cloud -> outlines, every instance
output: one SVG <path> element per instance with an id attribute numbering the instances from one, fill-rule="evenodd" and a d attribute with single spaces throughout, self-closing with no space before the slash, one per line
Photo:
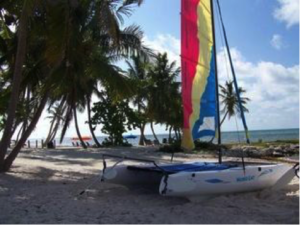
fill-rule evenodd
<path id="1" fill-rule="evenodd" d="M 271 62 L 263 61 L 256 63 L 248 61 L 242 53 L 237 48 L 232 48 L 231 52 L 234 64 L 239 85 L 247 90 L 246 96 L 250 98 L 251 102 L 248 105 L 250 113 L 246 115 L 250 130 L 257 129 L 268 129 L 283 128 L 298 127 L 299 121 L 299 64 L 289 67 L 279 64 Z M 180 66 L 180 40 L 169 34 L 159 34 L 153 38 L 145 37 L 144 43 L 158 52 L 167 52 L 171 61 L 176 61 L 178 66 Z M 218 60 L 219 82 L 222 85 L 231 78 L 230 67 L 224 48 L 218 54 Z M 48 113 L 44 112 L 38 126 L 30 137 L 46 138 L 49 127 L 49 119 L 45 119 Z M 82 135 L 88 135 L 90 130 L 85 122 L 87 118 L 86 112 L 78 114 L 78 118 Z M 223 130 L 236 130 L 235 122 L 232 120 L 224 122 Z M 66 136 L 69 137 L 76 136 L 74 124 L 72 122 Z M 158 130 L 157 133 L 165 133 L 165 126 L 160 127 L 156 126 Z M 102 135 L 99 126 L 96 131 L 96 135 Z M 146 133 L 151 133 L 150 127 L 147 126 Z M 131 133 L 139 134 L 138 129 Z"/>
<path id="2" fill-rule="evenodd" d="M 299 65 L 289 67 L 271 62 L 262 61 L 257 63 L 247 61 L 243 55 L 234 47 L 231 51 L 239 85 L 247 90 L 246 96 L 252 99 L 248 106 L 251 114 L 247 114 L 250 129 L 254 129 L 269 128 L 280 128 L 297 127 L 299 123 Z M 232 77 L 229 69 L 228 58 L 226 57 L 224 49 L 218 53 L 218 60 L 220 84 L 224 84 L 224 82 Z M 235 128 L 228 123 L 224 126 L 230 129 Z"/>
<path id="3" fill-rule="evenodd" d="M 299 0 L 277 0 L 279 4 L 279 7 L 275 9 L 274 14 L 273 14 L 276 19 L 282 22 L 285 22 L 287 27 L 288 28 L 293 27 L 291 26 L 299 24 Z"/>
<path id="4" fill-rule="evenodd" d="M 176 65 L 180 67 L 180 40 L 173 36 L 169 34 L 159 34 L 154 37 L 155 38 L 150 39 L 150 38 L 146 36 L 143 41 L 145 45 L 149 47 L 155 51 L 157 53 L 162 53 L 166 52 L 171 62 L 176 61 Z"/>
<path id="5" fill-rule="evenodd" d="M 246 96 L 252 99 L 248 106 L 250 111 L 247 115 L 247 119 L 250 129 L 265 129 L 297 127 L 299 123 L 299 65 L 288 67 L 277 63 L 266 61 L 261 61 L 257 63 L 252 62 L 246 59 L 244 55 L 236 48 L 232 48 L 231 53 L 233 60 L 239 85 L 247 90 Z M 151 39 L 147 37 L 144 42 L 152 48 L 160 52 L 167 52 L 171 59 L 177 61 L 180 66 L 180 40 L 169 34 L 160 34 Z M 227 80 L 232 78 L 230 66 L 228 62 L 228 59 L 223 48 L 218 54 L 218 60 L 219 80 L 220 84 L 224 84 Z M 282 39 L 280 35 L 274 35 L 274 44 L 279 48 L 285 47 Z M 224 123 L 224 130 L 236 130 L 235 123 L 231 120 Z"/>
<path id="6" fill-rule="evenodd" d="M 281 36 L 277 34 L 274 34 L 270 43 L 271 43 L 271 46 L 277 50 L 281 50 L 283 46 L 283 41 Z"/>

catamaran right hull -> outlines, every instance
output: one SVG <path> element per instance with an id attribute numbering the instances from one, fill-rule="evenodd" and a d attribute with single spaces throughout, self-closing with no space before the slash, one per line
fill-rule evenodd
<path id="1" fill-rule="evenodd" d="M 295 172 L 291 166 L 280 164 L 278 165 L 263 165 L 259 166 L 255 165 L 250 166 L 246 166 L 245 170 L 241 167 L 232 168 L 218 171 L 196 172 L 185 172 L 173 174 L 163 177 L 160 186 L 159 191 L 161 195 L 168 196 L 186 197 L 190 199 L 206 196 L 211 196 L 223 194 L 246 192 L 256 191 L 268 188 L 279 189 L 285 186 L 293 179 Z"/>

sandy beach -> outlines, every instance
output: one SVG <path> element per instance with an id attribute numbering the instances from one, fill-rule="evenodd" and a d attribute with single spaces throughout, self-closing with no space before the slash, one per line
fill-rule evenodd
<path id="1" fill-rule="evenodd" d="M 254 224 L 299 224 L 299 181 L 296 177 L 285 189 L 275 192 L 266 191 L 251 193 L 219 196 L 202 203 L 190 202 L 186 199 L 176 198 L 167 198 L 146 190 L 129 190 L 124 187 L 112 184 L 98 182 L 82 196 L 77 195 L 96 178 L 102 168 L 101 154 L 105 153 L 150 158 L 157 160 L 169 160 L 171 155 L 156 152 L 154 147 L 141 148 L 87 149 L 51 149 L 23 150 L 9 173 L 0 175 L 0 223 L 112 223 L 116 224 L 123 223 L 163 223 L 180 224 L 184 223 L 195 224 L 222 224 L 226 223 L 239 224 L 249 223 Z M 179 161 L 194 160 L 213 160 L 211 156 L 190 155 L 180 154 L 175 159 Z"/>

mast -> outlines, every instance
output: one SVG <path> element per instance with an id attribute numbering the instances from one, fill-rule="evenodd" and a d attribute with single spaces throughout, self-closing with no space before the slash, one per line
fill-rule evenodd
<path id="1" fill-rule="evenodd" d="M 182 25 L 181 30 L 181 49 L 182 81 L 183 119 L 183 129 L 182 148 L 189 150 L 195 149 L 194 141 L 203 137 L 217 137 L 219 145 L 221 143 L 220 114 L 218 92 L 217 60 L 215 34 L 215 26 L 213 4 L 213 0 L 181 0 L 182 8 L 181 21 Z M 221 149 L 219 152 L 219 162 L 221 162 Z"/>
<path id="2" fill-rule="evenodd" d="M 215 31 L 214 11 L 214 9 L 213 0 L 211 0 L 211 14 L 212 18 L 213 34 L 214 47 L 215 65 L 215 72 L 216 98 L 216 102 L 217 120 L 217 131 L 218 143 L 220 146 L 221 142 L 221 131 L 220 120 L 220 116 L 219 97 L 219 87 L 218 76 L 217 57 Z M 219 149 L 219 162 L 221 165 L 222 161 L 222 151 L 223 150 Z"/>
<path id="3" fill-rule="evenodd" d="M 238 102 L 241 114 L 243 124 L 245 132 L 246 139 L 248 144 L 250 143 L 248 132 L 248 128 L 247 126 L 243 108 L 241 101 L 240 93 L 239 92 L 239 88 L 237 82 L 235 71 L 230 51 L 225 28 L 220 7 L 219 0 L 216 0 L 217 2 L 218 9 L 222 26 L 223 33 L 225 41 L 226 47 L 228 53 L 230 65 L 233 77 L 234 85 L 235 87 L 238 100 Z"/>

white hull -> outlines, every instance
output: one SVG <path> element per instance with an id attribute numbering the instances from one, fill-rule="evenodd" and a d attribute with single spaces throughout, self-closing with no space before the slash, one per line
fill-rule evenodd
<path id="1" fill-rule="evenodd" d="M 125 166 L 117 166 L 113 168 L 107 168 L 107 169 L 104 175 L 105 181 L 123 185 L 129 187 L 139 185 L 149 188 L 153 188 L 162 195 L 167 196 L 187 197 L 188 199 L 197 198 L 203 196 L 208 196 L 232 193 L 247 192 L 260 190 L 268 188 L 280 189 L 289 183 L 293 178 L 295 174 L 294 170 L 291 166 L 280 164 L 277 165 L 250 165 L 245 167 L 245 171 L 242 167 L 235 167 L 218 171 L 180 172 L 173 174 L 165 175 L 156 171 L 149 172 L 149 171 L 130 170 Z M 147 166 L 143 166 L 143 168 L 147 168 Z"/>
<path id="2" fill-rule="evenodd" d="M 244 169 L 240 167 L 228 169 L 220 171 L 196 172 L 192 173 L 180 173 L 169 175 L 167 181 L 167 187 L 162 178 L 159 190 L 160 194 L 168 196 L 182 196 L 190 198 L 197 196 L 205 195 L 206 196 L 223 194 L 245 192 L 256 191 L 268 188 L 281 188 L 288 184 L 294 178 L 294 169 L 289 166 L 283 165 L 266 165 L 262 166 L 247 166 L 244 173 Z M 258 171 L 260 167 L 262 171 Z M 282 180 L 281 178 L 286 178 Z"/>

